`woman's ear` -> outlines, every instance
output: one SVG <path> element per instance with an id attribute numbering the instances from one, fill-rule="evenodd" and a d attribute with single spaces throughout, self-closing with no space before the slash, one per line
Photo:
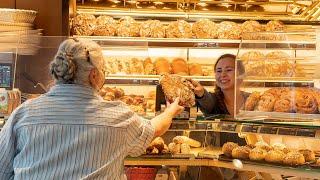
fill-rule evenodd
<path id="1" fill-rule="evenodd" d="M 97 90 L 101 89 L 101 88 L 104 84 L 105 80 L 104 73 L 96 68 L 92 68 L 94 69 L 91 69 L 89 76 L 89 81 L 92 87 Z"/>

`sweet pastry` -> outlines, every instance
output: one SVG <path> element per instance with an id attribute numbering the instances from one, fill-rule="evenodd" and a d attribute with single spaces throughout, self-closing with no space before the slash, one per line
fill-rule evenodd
<path id="1" fill-rule="evenodd" d="M 294 104 L 292 100 L 294 98 L 289 94 L 284 94 L 280 96 L 280 99 L 278 99 L 275 101 L 274 110 L 276 112 L 285 112 L 287 113 L 294 112 Z"/>
<path id="2" fill-rule="evenodd" d="M 100 36 L 114 36 L 116 32 L 117 26 L 117 21 L 115 21 L 112 17 L 108 16 L 100 15 L 96 20 L 96 25 L 93 32 L 93 35 Z"/>
<path id="3" fill-rule="evenodd" d="M 191 150 L 189 145 L 185 143 L 182 143 L 180 147 L 181 153 L 184 154 L 190 154 L 190 150 Z"/>
<path id="4" fill-rule="evenodd" d="M 267 143 L 263 141 L 258 141 L 255 145 L 256 148 L 263 149 L 263 150 L 268 151 L 272 150 L 272 147 Z"/>
<path id="5" fill-rule="evenodd" d="M 251 76 L 263 76 L 265 75 L 264 66 L 265 62 L 265 58 L 264 54 L 258 51 L 249 51 L 241 55 L 240 59 L 242 60 L 246 70 L 246 75 Z"/>
<path id="6" fill-rule="evenodd" d="M 161 75 L 164 74 L 170 74 L 171 72 L 171 67 L 169 61 L 167 59 L 160 57 L 161 58 L 157 58 L 155 62 L 155 67 L 157 74 Z"/>
<path id="7" fill-rule="evenodd" d="M 218 26 L 213 22 L 208 19 L 200 19 L 199 21 L 195 22 L 192 26 L 192 31 L 196 38 L 204 38 L 202 39 L 211 38 L 217 38 L 218 33 L 217 35 Z"/>
<path id="8" fill-rule="evenodd" d="M 265 161 L 267 162 L 276 163 L 282 163 L 285 157 L 285 153 L 283 151 L 277 150 L 272 150 L 268 152 L 267 153 L 265 157 Z"/>
<path id="9" fill-rule="evenodd" d="M 281 143 L 276 143 L 271 146 L 273 149 L 274 150 L 283 151 L 281 152 L 287 153 L 291 151 L 286 147 L 287 146 Z"/>
<path id="10" fill-rule="evenodd" d="M 276 99 L 276 98 L 273 94 L 269 93 L 266 93 L 262 94 L 259 101 L 258 102 L 256 110 L 266 112 L 272 112 L 273 110 Z"/>
<path id="11" fill-rule="evenodd" d="M 187 22 L 183 20 L 177 20 L 177 21 L 169 23 L 169 24 L 166 31 L 166 37 L 171 38 L 191 38 L 192 36 L 192 29 L 191 25 Z"/>
<path id="12" fill-rule="evenodd" d="M 181 144 L 185 143 L 189 145 L 189 146 L 196 147 L 200 147 L 201 145 L 201 143 L 195 140 L 185 136 L 177 136 L 173 138 L 173 142 L 177 144 Z"/>
<path id="13" fill-rule="evenodd" d="M 160 79 L 160 83 L 167 100 L 170 102 L 174 102 L 174 100 L 178 97 L 180 98 L 179 105 L 186 107 L 191 107 L 196 104 L 195 103 L 195 96 L 192 89 L 192 84 L 184 78 L 181 77 L 177 75 L 175 75 L 163 74 Z"/>
<path id="14" fill-rule="evenodd" d="M 164 149 L 164 144 L 165 146 L 164 140 L 160 137 L 156 137 L 150 144 L 150 146 L 157 148 L 160 152 Z"/>
<path id="15" fill-rule="evenodd" d="M 283 163 L 287 165 L 303 165 L 305 163 L 305 159 L 303 155 L 304 154 L 302 154 L 298 152 L 292 151 L 285 155 L 285 159 L 284 157 Z"/>
<path id="16" fill-rule="evenodd" d="M 152 75 L 156 74 L 155 68 L 153 62 L 152 64 L 151 57 L 150 59 L 149 57 L 145 59 L 143 63 L 144 71 L 145 74 L 148 75 Z"/>
<path id="17" fill-rule="evenodd" d="M 221 39 L 240 39 L 241 37 L 242 32 L 241 28 L 242 27 L 237 24 L 233 22 L 229 21 L 224 21 L 219 24 L 218 33 L 218 38 Z"/>
<path id="18" fill-rule="evenodd" d="M 76 35 L 89 36 L 93 34 L 96 24 L 96 19 L 94 15 L 90 14 L 78 14 L 73 20 L 73 34 Z"/>
<path id="19" fill-rule="evenodd" d="M 168 146 L 169 152 L 172 152 L 170 153 L 175 154 L 180 153 L 181 149 L 181 144 L 170 143 Z"/>
<path id="20" fill-rule="evenodd" d="M 128 105 L 132 105 L 133 103 L 133 98 L 129 96 L 125 96 L 127 95 L 121 97 L 118 99 Z"/>
<path id="21" fill-rule="evenodd" d="M 136 58 L 132 58 L 130 61 L 130 73 L 133 74 L 144 74 L 144 70 L 143 61 Z"/>
<path id="22" fill-rule="evenodd" d="M 260 98 L 260 93 L 258 92 L 255 92 L 251 93 L 249 97 L 246 99 L 245 106 L 245 110 L 249 111 L 253 111 L 258 102 Z"/>
<path id="23" fill-rule="evenodd" d="M 171 64 L 172 70 L 174 74 L 182 75 L 186 75 L 190 74 L 188 72 L 188 66 L 185 60 L 181 58 L 177 58 L 173 59 L 173 60 Z"/>
<path id="24" fill-rule="evenodd" d="M 197 63 L 192 63 L 190 64 L 189 65 L 189 74 L 192 76 L 202 76 L 204 75 L 203 72 L 201 65 Z"/>
<path id="25" fill-rule="evenodd" d="M 232 151 L 232 157 L 238 159 L 249 159 L 249 154 L 251 149 L 245 146 L 237 146 L 239 147 L 235 147 Z"/>
<path id="26" fill-rule="evenodd" d="M 164 38 L 165 36 L 165 31 L 166 29 L 164 25 L 158 20 L 148 20 L 144 22 L 143 22 L 140 27 L 140 36 L 143 37 L 161 38 Z"/>
<path id="27" fill-rule="evenodd" d="M 223 154 L 227 156 L 228 157 L 232 157 L 232 150 L 240 145 L 237 144 L 232 142 L 226 142 L 228 143 L 224 143 L 222 147 L 222 150 Z"/>
<path id="28" fill-rule="evenodd" d="M 295 112 L 299 113 L 310 114 L 314 114 L 318 112 L 318 106 L 316 101 L 312 93 L 308 92 L 306 92 L 303 90 L 296 90 L 294 98 L 295 102 L 294 106 Z"/>
<path id="29" fill-rule="evenodd" d="M 269 21 L 266 25 L 266 31 L 281 31 L 285 30 L 285 24 L 284 26 L 283 22 L 276 20 L 271 20 L 273 21 Z"/>
<path id="30" fill-rule="evenodd" d="M 318 112 L 320 112 L 320 90 L 315 88 L 312 90 L 312 93 L 317 103 L 318 107 Z"/>
<path id="31" fill-rule="evenodd" d="M 255 161 L 260 161 L 264 160 L 265 156 L 267 155 L 267 151 L 263 149 L 257 147 L 257 148 L 252 149 L 249 154 L 249 159 Z"/>
<path id="32" fill-rule="evenodd" d="M 264 31 L 264 27 L 257 21 L 249 20 L 251 21 L 246 21 L 241 25 L 242 33 L 243 31 L 242 38 L 243 39 L 249 39 L 247 40 L 254 39 L 259 39 L 259 37 L 257 33 L 257 32 L 261 32 Z"/>
<path id="33" fill-rule="evenodd" d="M 123 16 L 119 21 L 119 25 L 117 31 L 117 35 L 123 37 L 138 37 L 139 35 L 140 28 L 140 24 L 137 22 L 132 18 L 128 16 Z"/>
<path id="34" fill-rule="evenodd" d="M 307 149 L 306 149 L 299 150 L 299 153 L 303 154 L 304 157 L 306 162 L 315 161 L 316 157 L 315 159 L 315 153 L 311 150 Z"/>

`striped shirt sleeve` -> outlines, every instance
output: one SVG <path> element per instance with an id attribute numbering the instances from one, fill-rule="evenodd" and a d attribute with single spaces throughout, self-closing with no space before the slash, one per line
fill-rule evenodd
<path id="1" fill-rule="evenodd" d="M 2 180 L 11 179 L 14 175 L 13 164 L 14 156 L 16 152 L 15 145 L 15 140 L 14 125 L 16 121 L 16 112 L 18 111 L 14 111 L 10 116 L 9 118 L 0 132 L 0 147 L 1 151 L 0 156 L 0 179 Z"/>
<path id="2" fill-rule="evenodd" d="M 154 137 L 155 130 L 150 121 L 145 119 L 141 117 L 136 114 L 134 114 L 132 118 L 130 118 L 128 127 L 127 128 L 127 138 L 126 136 L 127 142 L 128 150 L 128 155 L 135 157 L 140 155 L 144 153 L 146 148 L 151 142 Z"/>

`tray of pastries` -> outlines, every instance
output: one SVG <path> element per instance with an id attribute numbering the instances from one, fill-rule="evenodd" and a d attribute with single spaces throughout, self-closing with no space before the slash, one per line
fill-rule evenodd
<path id="1" fill-rule="evenodd" d="M 318 152 L 313 151 L 308 149 L 291 149 L 287 148 L 284 144 L 280 143 L 276 143 L 272 145 L 262 141 L 260 141 L 253 145 L 240 146 L 237 144 L 232 142 L 228 142 L 223 145 L 222 150 L 223 154 L 220 155 L 219 160 L 228 161 L 233 161 L 234 159 L 238 159 L 245 163 L 265 165 L 267 164 L 273 165 L 293 167 L 302 168 L 320 168 L 320 161 Z"/>

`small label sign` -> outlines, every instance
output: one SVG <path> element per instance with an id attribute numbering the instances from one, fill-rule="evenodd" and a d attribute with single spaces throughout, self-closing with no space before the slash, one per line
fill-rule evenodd
<path id="1" fill-rule="evenodd" d="M 237 124 L 235 123 L 223 123 L 221 126 L 221 130 L 224 131 L 235 131 L 236 129 Z"/>
<path id="2" fill-rule="evenodd" d="M 295 136 L 296 134 L 296 129 L 286 128 L 279 128 L 278 133 L 280 135 L 288 135 Z"/>
<path id="3" fill-rule="evenodd" d="M 277 132 L 278 128 L 272 127 L 261 127 L 259 132 L 265 134 L 277 134 Z"/>
<path id="4" fill-rule="evenodd" d="M 259 126 L 249 125 L 243 125 L 241 131 L 242 132 L 248 132 L 257 133 L 259 128 Z"/>

